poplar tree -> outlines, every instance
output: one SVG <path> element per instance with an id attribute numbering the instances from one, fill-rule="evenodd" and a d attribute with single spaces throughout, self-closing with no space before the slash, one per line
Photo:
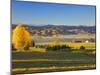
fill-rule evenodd
<path id="1" fill-rule="evenodd" d="M 14 47 L 14 48 L 19 49 L 24 49 L 22 50 L 29 48 L 31 45 L 32 47 L 32 40 L 29 32 L 20 24 L 19 23 L 13 31 L 12 36 L 12 43 Z"/>

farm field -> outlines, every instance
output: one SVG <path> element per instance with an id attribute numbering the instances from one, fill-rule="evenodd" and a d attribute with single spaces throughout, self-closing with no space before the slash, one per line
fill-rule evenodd
<path id="1" fill-rule="evenodd" d="M 36 45 L 52 45 L 50 46 L 55 45 L 66 45 L 71 47 L 75 49 L 79 49 L 82 45 L 83 46 L 86 48 L 91 49 L 95 49 L 96 47 L 95 43 L 78 43 L 66 42 L 38 42 L 40 43 L 36 43 Z"/>
<path id="2" fill-rule="evenodd" d="M 80 70 L 91 69 L 95 69 L 96 67 L 96 59 L 95 59 L 96 57 L 94 52 L 93 54 L 92 51 L 96 51 L 94 50 L 86 50 L 85 52 L 81 50 L 79 51 L 81 52 L 72 53 L 74 52 L 64 51 L 50 51 L 42 53 L 43 52 L 33 52 L 35 51 L 31 52 L 13 52 L 12 55 L 13 56 L 12 59 L 13 59 L 12 62 L 12 73 L 16 74 L 19 73 L 29 73 L 33 72 L 31 73 L 36 72 L 44 72 L 49 71 L 47 72 L 52 71 L 62 71 L 67 70 L 65 71 L 74 70 Z M 92 53 L 88 54 L 88 52 L 90 52 Z"/>

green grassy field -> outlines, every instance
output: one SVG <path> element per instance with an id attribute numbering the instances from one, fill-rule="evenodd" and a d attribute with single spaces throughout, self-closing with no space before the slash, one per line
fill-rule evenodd
<path id="1" fill-rule="evenodd" d="M 95 53 L 91 53 L 94 51 L 95 51 L 95 49 L 93 50 L 84 50 L 86 51 L 81 50 L 77 52 L 73 52 L 77 50 L 69 51 L 55 51 L 39 52 L 33 52 L 35 51 L 31 52 L 30 51 L 26 52 L 13 52 L 12 55 L 12 72 L 15 73 L 24 73 L 39 72 L 53 71 L 57 71 L 66 70 L 66 71 L 73 70 L 78 70 L 82 69 L 80 70 L 90 69 L 94 69 L 96 68 L 95 64 L 96 66 L 96 57 Z"/>

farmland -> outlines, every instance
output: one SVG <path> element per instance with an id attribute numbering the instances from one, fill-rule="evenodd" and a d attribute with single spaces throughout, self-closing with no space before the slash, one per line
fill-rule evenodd
<path id="1" fill-rule="evenodd" d="M 86 33 L 85 31 L 81 31 L 81 33 L 79 33 L 80 30 L 78 29 L 77 33 L 77 34 L 74 35 L 74 38 L 71 34 L 70 36 L 72 37 L 67 37 L 70 35 L 64 35 L 58 34 L 63 32 L 60 32 L 56 34 L 54 35 L 48 32 L 47 34 L 45 30 L 45 34 L 47 35 L 42 35 L 44 32 L 40 34 L 37 35 L 38 29 L 35 34 L 32 28 L 31 33 L 25 30 L 21 30 L 24 29 L 24 28 L 19 25 L 13 37 L 12 54 L 12 73 L 14 74 L 31 73 L 43 72 L 60 71 L 65 71 L 82 70 L 95 69 L 96 67 L 96 53 L 95 34 L 93 33 Z M 22 36 L 18 36 L 17 33 L 20 35 Z M 93 37 L 88 37 L 91 35 Z M 23 32 L 23 31 L 25 31 L 24 35 Z M 74 30 L 70 30 L 71 32 Z M 38 31 L 41 32 L 41 30 Z M 31 34 L 30 36 L 28 35 Z M 21 38 L 23 37 L 24 39 Z M 53 29 L 52 31 L 54 31 Z"/>
<path id="2" fill-rule="evenodd" d="M 77 51 L 77 49 L 74 49 L 70 51 L 55 51 L 39 52 L 35 52 L 33 49 L 33 51 L 17 52 L 13 52 L 12 55 L 13 56 L 12 59 L 13 59 L 12 62 L 13 62 L 12 67 L 12 71 L 14 74 L 21 73 L 41 72 L 52 71 L 62 71 L 67 70 L 65 71 L 74 70 L 79 70 L 94 69 L 96 68 L 96 58 L 95 60 L 96 56 L 95 53 L 92 52 L 96 50 L 94 49 L 90 50 L 90 49 L 84 51 L 82 50 Z"/>
<path id="3" fill-rule="evenodd" d="M 39 43 L 35 43 L 38 45 L 54 45 L 58 44 L 63 45 L 63 44 L 67 45 L 76 49 L 78 49 L 82 46 L 87 47 L 85 48 L 95 49 L 96 46 L 95 43 L 78 43 L 66 42 L 43 42 Z"/>

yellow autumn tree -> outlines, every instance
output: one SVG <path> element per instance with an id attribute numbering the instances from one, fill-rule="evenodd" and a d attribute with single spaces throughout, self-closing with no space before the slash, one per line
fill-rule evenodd
<path id="1" fill-rule="evenodd" d="M 28 31 L 20 24 L 19 23 L 13 31 L 12 38 L 12 43 L 14 47 L 14 48 L 19 49 L 24 49 L 29 47 L 32 46 L 32 40 L 30 35 Z"/>

